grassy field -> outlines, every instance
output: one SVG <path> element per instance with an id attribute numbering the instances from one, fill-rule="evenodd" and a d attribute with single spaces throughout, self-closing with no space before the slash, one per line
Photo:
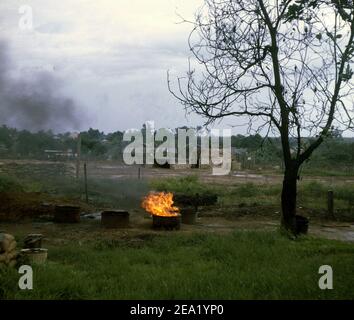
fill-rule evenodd
<path id="1" fill-rule="evenodd" d="M 282 186 L 281 183 L 252 183 L 254 182 L 241 183 L 237 182 L 226 185 L 216 183 L 212 184 L 202 183 L 197 176 L 187 176 L 185 177 L 169 178 L 161 180 L 154 180 L 150 183 L 151 187 L 157 190 L 174 192 L 191 193 L 214 193 L 218 195 L 218 206 L 222 208 L 226 208 L 230 207 L 235 208 L 251 207 L 255 209 L 254 212 L 265 215 L 268 215 L 276 210 L 280 210 L 280 198 Z M 329 189 L 333 190 L 335 197 L 335 215 L 338 220 L 354 221 L 354 183 L 341 182 L 335 183 L 330 186 L 320 181 L 300 181 L 298 187 L 298 202 L 299 212 L 304 209 L 302 213 L 309 216 L 319 218 L 327 218 L 327 194 Z M 273 211 L 268 211 L 269 207 L 273 207 Z"/>
<path id="2" fill-rule="evenodd" d="M 262 215 L 273 215 L 280 210 L 281 182 L 241 182 L 236 179 L 230 179 L 226 182 L 220 182 L 208 183 L 196 175 L 187 175 L 185 176 L 168 178 L 164 177 L 144 179 L 140 180 L 129 178 L 119 180 L 104 178 L 89 178 L 89 200 L 91 205 L 98 208 L 113 207 L 119 206 L 120 208 L 131 209 L 139 208 L 142 197 L 147 194 L 150 190 L 167 191 L 178 193 L 192 194 L 215 193 L 218 197 L 217 207 L 227 212 L 246 211 L 242 208 L 252 208 L 251 214 L 255 212 Z M 327 193 L 329 189 L 334 190 L 335 204 L 335 216 L 338 220 L 347 221 L 354 221 L 354 182 L 349 182 L 339 179 L 330 184 L 322 181 L 299 181 L 298 190 L 298 201 L 299 213 L 310 217 L 321 218 L 327 218 Z M 26 172 L 16 175 L 0 174 L 0 192 L 36 192 L 49 197 L 73 202 L 85 200 L 83 182 L 72 177 L 63 175 L 56 175 L 56 171 L 52 172 L 44 165 L 42 170 L 45 174 Z"/>
<path id="3" fill-rule="evenodd" d="M 319 239 L 303 238 L 292 241 L 276 232 L 241 231 L 226 235 L 214 235 L 198 234 L 183 236 L 174 233 L 167 236 L 152 237 L 141 243 L 125 243 L 121 241 L 99 240 L 80 244 L 49 247 L 50 256 L 47 265 L 34 267 L 34 289 L 30 291 L 19 291 L 17 284 L 20 275 L 14 270 L 0 270 L 0 299 L 354 299 L 354 277 L 352 267 L 354 263 L 354 248 L 352 244 Z M 334 289 L 322 291 L 318 286 L 320 265 L 332 265 L 334 272 Z"/>
<path id="4" fill-rule="evenodd" d="M 350 243 L 307 237 L 292 240 L 276 231 L 255 231 L 205 232 L 149 234 L 134 241 L 113 235 L 102 239 L 99 231 L 92 237 L 81 223 L 77 228 L 78 238 L 61 242 L 61 233 L 44 244 L 49 250 L 48 263 L 43 266 L 34 266 L 34 291 L 20 291 L 17 284 L 20 276 L 15 269 L 0 269 L 0 299 L 354 299 L 354 245 Z M 262 183 L 241 182 L 230 179 L 227 184 L 206 182 L 196 175 L 169 178 L 125 179 L 89 178 L 89 208 L 95 212 L 105 207 L 138 210 L 142 196 L 151 190 L 170 191 L 176 193 L 217 193 L 218 204 L 200 209 L 200 217 L 221 217 L 234 220 L 245 214 L 252 220 L 257 215 L 271 216 L 274 221 L 280 220 L 279 205 L 281 186 L 280 182 Z M 41 194 L 46 202 L 55 199 L 82 204 L 83 196 L 83 183 L 65 175 L 57 175 L 57 168 L 52 172 L 45 166 L 38 166 L 36 174 L 27 169 L 17 173 L 20 168 L 16 165 L 11 173 L 0 174 L 0 192 L 18 193 L 19 199 L 30 192 Z M 326 197 L 329 186 L 323 182 L 313 181 L 300 181 L 298 199 L 300 213 L 317 218 L 326 217 Z M 354 182 L 338 181 L 330 186 L 334 191 L 337 220 L 354 221 Z M 323 291 L 318 288 L 319 268 L 323 265 L 332 265 L 334 272 L 334 290 Z M 26 209 L 26 202 L 18 205 L 14 202 L 14 208 Z M 20 233 L 16 235 L 20 248 L 24 234 Z M 80 232 L 89 235 L 81 240 Z M 141 230 L 143 236 L 147 230 Z"/>

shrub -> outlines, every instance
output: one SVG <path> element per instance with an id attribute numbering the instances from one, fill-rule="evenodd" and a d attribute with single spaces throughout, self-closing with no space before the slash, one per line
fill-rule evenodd
<path id="1" fill-rule="evenodd" d="M 15 178 L 5 175 L 0 175 L 0 192 L 18 192 L 23 191 L 23 187 L 21 185 Z"/>
<path id="2" fill-rule="evenodd" d="M 260 192 L 259 186 L 254 185 L 256 184 L 250 183 L 245 183 L 247 184 L 243 184 L 237 187 L 236 192 L 237 195 L 241 197 L 247 198 L 248 197 L 253 197 L 259 194 Z"/>
<path id="3" fill-rule="evenodd" d="M 209 189 L 208 186 L 204 185 L 199 181 L 197 176 L 193 175 L 183 177 L 179 178 L 170 178 L 162 180 L 156 180 L 150 183 L 152 188 L 158 191 L 162 191 L 178 193 L 185 193 L 194 194 L 198 193 L 201 194 L 210 191 L 210 187 Z"/>

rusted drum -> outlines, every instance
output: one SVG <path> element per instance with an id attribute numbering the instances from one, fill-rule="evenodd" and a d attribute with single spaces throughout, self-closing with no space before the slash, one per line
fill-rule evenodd
<path id="1" fill-rule="evenodd" d="M 81 208 L 77 206 L 65 205 L 58 205 L 55 207 L 54 220 L 55 222 L 60 223 L 79 223 L 80 221 L 80 214 Z"/>
<path id="2" fill-rule="evenodd" d="M 153 228 L 156 229 L 174 230 L 178 230 L 180 229 L 181 219 L 181 215 L 173 216 L 158 216 L 154 215 L 153 218 Z"/>
<path id="3" fill-rule="evenodd" d="M 103 227 L 112 229 L 117 228 L 125 228 L 129 227 L 129 216 L 130 218 L 129 212 L 122 210 L 111 210 L 109 211 L 103 211 L 101 214 L 101 223 Z"/>
<path id="4" fill-rule="evenodd" d="M 197 210 L 194 208 L 196 207 L 184 207 L 180 208 L 180 211 L 182 219 L 182 223 L 185 224 L 192 225 L 196 224 L 197 220 Z"/>

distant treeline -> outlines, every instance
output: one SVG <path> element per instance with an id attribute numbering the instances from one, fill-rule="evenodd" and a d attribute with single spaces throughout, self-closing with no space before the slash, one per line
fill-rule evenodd
<path id="1" fill-rule="evenodd" d="M 2 126 L 0 129 L 0 156 L 8 158 L 22 158 L 45 159 L 59 157 L 61 153 L 69 157 L 71 153 L 74 157 L 77 152 L 77 135 L 70 133 L 55 134 L 50 131 L 40 131 L 35 133 L 25 130 L 19 130 Z M 81 152 L 82 156 L 95 159 L 120 159 L 123 148 L 122 143 L 123 137 L 123 133 L 119 131 L 113 133 L 107 134 L 94 129 L 90 129 L 80 133 L 81 139 Z"/>
<path id="2" fill-rule="evenodd" d="M 55 134 L 50 131 L 42 131 L 34 133 L 24 130 L 19 130 L 2 126 L 0 129 L 0 157 L 5 158 L 23 158 L 42 159 L 55 158 L 61 151 L 64 152 L 66 157 L 71 154 L 75 156 L 77 149 L 77 137 L 71 133 Z M 232 136 L 232 142 L 233 152 L 242 160 L 250 160 L 253 166 L 277 166 L 281 167 L 282 159 L 281 147 L 279 138 L 264 138 L 257 134 L 248 136 L 240 135 Z M 83 157 L 90 159 L 103 159 L 122 160 L 122 153 L 127 142 L 123 142 L 123 132 L 119 131 L 106 134 L 98 130 L 90 128 L 88 131 L 81 132 L 81 153 Z M 315 154 L 307 165 L 307 167 L 318 166 L 331 168 L 340 166 L 349 168 L 354 167 L 354 138 L 344 138 L 339 135 L 335 137 L 328 138 Z M 296 144 L 296 140 L 291 141 L 295 150 Z M 310 140 L 305 141 L 308 144 Z"/>

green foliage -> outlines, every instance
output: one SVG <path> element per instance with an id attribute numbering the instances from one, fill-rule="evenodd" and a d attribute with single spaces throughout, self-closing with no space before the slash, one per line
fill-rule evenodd
<path id="1" fill-rule="evenodd" d="M 174 178 L 169 178 L 161 180 L 155 180 L 151 182 L 151 187 L 158 191 L 162 191 L 180 193 L 196 194 L 197 193 L 201 194 L 202 193 L 207 193 L 211 188 L 204 184 L 199 181 L 198 176 L 194 175 L 189 175 L 189 176 Z"/>
<path id="2" fill-rule="evenodd" d="M 249 150 L 249 151 L 253 151 L 258 150 L 263 140 L 263 138 L 258 134 L 255 135 L 245 136 L 242 135 L 232 136 L 231 142 L 233 147 L 240 148 L 245 148 Z"/>
<path id="3" fill-rule="evenodd" d="M 94 129 L 90 128 L 87 132 L 82 132 L 81 134 L 82 148 L 82 152 L 85 154 L 98 157 L 103 155 L 107 152 L 107 148 L 105 144 L 101 142 L 105 139 L 105 137 L 104 133 Z"/>
<path id="4" fill-rule="evenodd" d="M 184 235 L 175 233 L 146 240 L 141 245 L 133 247 L 128 243 L 112 242 L 107 246 L 101 245 L 97 248 L 95 242 L 56 246 L 49 245 L 49 261 L 45 266 L 34 266 L 34 290 L 26 291 L 18 289 L 18 281 L 19 275 L 16 270 L 0 269 L 0 299 L 227 299 L 353 299 L 354 278 L 351 273 L 354 262 L 354 250 L 351 244 L 320 239 L 304 238 L 292 241 L 276 232 L 251 232 L 239 231 L 231 234 L 221 235 L 202 234 Z M 325 264 L 331 265 L 336 273 L 335 290 L 320 290 L 318 286 L 319 275 L 318 268 Z"/>
<path id="5" fill-rule="evenodd" d="M 33 133 L 28 131 L 20 131 L 3 126 L 0 129 L 0 156 L 3 158 L 20 158 L 47 159 L 48 155 L 43 151 L 48 150 L 66 151 L 70 150 L 75 153 L 77 149 L 77 140 L 70 133 L 56 134 L 50 131 Z M 354 175 L 354 141 L 350 138 L 342 138 L 341 133 L 338 129 L 334 129 L 329 132 L 327 140 L 319 147 L 308 162 L 303 166 L 303 172 L 316 173 L 314 174 L 325 175 L 329 172 L 330 175 Z M 281 142 L 279 138 L 275 137 L 265 139 L 257 134 L 255 135 L 246 136 L 240 135 L 232 136 L 232 147 L 239 149 L 239 154 L 235 155 L 238 161 L 244 164 L 250 155 L 253 161 L 252 167 L 242 167 L 245 169 L 271 168 L 280 167 L 282 163 L 282 153 Z M 122 160 L 122 156 L 124 148 L 127 143 L 123 141 L 123 133 L 119 131 L 112 133 L 106 134 L 98 130 L 90 128 L 88 131 L 81 132 L 82 146 L 82 157 L 89 159 L 109 159 Z M 296 149 L 298 142 L 294 139 L 290 139 L 291 147 Z M 304 138 L 303 142 L 305 148 L 312 140 Z"/>
<path id="6" fill-rule="evenodd" d="M 18 192 L 23 191 L 23 187 L 22 186 L 18 180 L 10 176 L 0 174 L 0 192 Z"/>
<path id="7" fill-rule="evenodd" d="M 235 194 L 241 197 L 245 198 L 249 197 L 253 197 L 259 195 L 261 191 L 260 187 L 252 183 L 246 183 L 244 184 L 239 185 L 236 187 Z"/>
<path id="8" fill-rule="evenodd" d="M 328 190 L 324 185 L 318 182 L 314 181 L 315 182 L 310 182 L 301 186 L 301 192 L 311 197 L 320 197 L 324 195 L 326 195 L 326 193 Z"/>
<path id="9" fill-rule="evenodd" d="M 329 186 L 319 182 L 310 182 L 304 184 L 300 186 L 299 191 L 301 194 L 311 199 L 322 199 L 324 203 L 327 196 L 327 194 L 330 189 L 334 192 L 334 196 L 336 200 L 343 200 L 352 203 L 354 202 L 354 185 L 352 184 L 339 185 Z"/>

